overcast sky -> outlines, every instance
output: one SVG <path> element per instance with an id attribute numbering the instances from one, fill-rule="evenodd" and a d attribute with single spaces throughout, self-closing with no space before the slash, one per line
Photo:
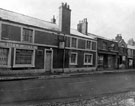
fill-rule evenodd
<path id="1" fill-rule="evenodd" d="M 58 14 L 59 10 L 58 8 L 61 4 L 62 2 L 66 2 L 69 4 L 72 11 L 71 14 L 71 27 L 75 29 L 77 28 L 77 23 L 84 18 L 87 18 L 88 20 L 88 32 L 102 36 L 112 39 L 113 37 L 114 39 L 117 34 L 122 34 L 122 36 L 125 40 L 126 41 L 131 38 L 134 38 L 135 41 L 135 0 L 0 0 L 0 8 L 2 8 L 6 9 L 20 13 L 34 17 L 47 21 L 50 21 L 53 15 L 55 15 L 58 23 L 59 16 L 58 18 Z"/>

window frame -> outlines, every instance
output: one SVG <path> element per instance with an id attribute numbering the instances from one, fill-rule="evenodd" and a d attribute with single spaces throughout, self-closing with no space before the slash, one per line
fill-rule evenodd
<path id="1" fill-rule="evenodd" d="M 93 54 L 89 53 L 84 53 L 84 65 L 93 65 Z M 89 64 L 88 60 L 86 63 L 85 61 L 85 57 L 86 55 L 90 55 L 91 57 L 91 62 Z"/>
<path id="2" fill-rule="evenodd" d="M 9 47 L 0 47 L 0 48 L 4 48 L 9 50 L 8 55 L 7 59 L 8 57 L 7 64 L 8 65 L 0 65 L 0 67 L 6 67 L 10 68 L 11 66 L 11 48 Z"/>
<path id="3" fill-rule="evenodd" d="M 34 43 L 34 36 L 35 32 L 34 29 L 25 27 L 22 27 L 21 30 L 21 41 L 23 42 L 30 43 Z M 24 29 L 25 29 L 30 31 L 31 29 L 32 33 L 31 42 L 29 39 L 28 41 L 24 40 Z"/>
<path id="4" fill-rule="evenodd" d="M 69 63 L 70 62 L 69 64 L 72 65 L 77 65 L 78 57 L 78 53 L 76 52 L 71 52 L 70 55 Z M 71 60 L 71 55 L 74 54 L 76 55 L 75 62 L 76 63 L 72 63 Z"/>
<path id="5" fill-rule="evenodd" d="M 35 67 L 35 49 L 31 49 L 23 48 L 14 48 L 14 54 L 13 67 Z M 16 64 L 16 49 L 28 50 L 32 50 L 33 51 L 32 56 L 31 64 Z"/>
<path id="6" fill-rule="evenodd" d="M 70 42 L 70 47 L 73 48 L 78 48 L 78 38 L 75 37 L 71 37 Z M 76 39 L 76 47 L 73 47 L 72 44 L 72 40 L 73 38 Z"/>
<path id="7" fill-rule="evenodd" d="M 92 41 L 90 40 L 86 40 L 85 47 L 85 49 L 90 50 L 92 50 Z M 90 42 L 90 48 L 87 47 L 87 42 Z"/>
<path id="8" fill-rule="evenodd" d="M 92 40 L 91 49 L 91 50 L 96 51 L 97 49 L 97 42 L 93 41 Z M 95 49 L 93 49 L 93 43 L 95 43 Z"/>

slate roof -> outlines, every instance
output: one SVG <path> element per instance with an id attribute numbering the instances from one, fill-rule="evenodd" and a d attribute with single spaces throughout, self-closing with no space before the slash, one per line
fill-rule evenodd
<path id="1" fill-rule="evenodd" d="M 18 13 L 3 9 L 0 8 L 0 18 L 2 19 L 9 20 L 15 22 L 22 23 L 28 25 L 37 26 L 43 28 L 52 30 L 59 31 L 59 29 L 57 25 L 50 22 L 45 21 L 35 18 L 28 16 Z"/>
<path id="2" fill-rule="evenodd" d="M 26 15 L 14 12 L 0 8 L 0 18 L 4 20 L 7 20 L 15 22 L 24 24 L 33 26 L 41 28 L 44 28 L 49 30 L 60 31 L 59 27 L 58 25 L 51 22 L 49 22 L 35 18 L 28 16 L 26 16 Z M 94 39 L 96 38 L 93 36 L 91 36 L 85 35 L 81 33 L 75 29 L 70 29 L 70 33 L 77 36 L 89 38 Z"/>
<path id="3" fill-rule="evenodd" d="M 97 38 L 96 37 L 88 35 L 83 34 L 78 31 L 75 29 L 70 29 L 70 33 L 74 35 L 76 35 L 82 37 L 93 39 Z"/>
<path id="4" fill-rule="evenodd" d="M 93 36 L 92 35 L 96 37 L 97 38 L 98 38 L 110 41 L 116 42 L 118 42 L 112 39 L 107 38 L 102 36 L 91 34 L 89 35 Z"/>

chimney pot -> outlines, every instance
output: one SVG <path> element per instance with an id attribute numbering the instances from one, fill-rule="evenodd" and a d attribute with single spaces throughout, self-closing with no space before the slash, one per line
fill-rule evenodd
<path id="1" fill-rule="evenodd" d="M 87 18 L 84 18 L 84 22 L 87 22 Z"/>
<path id="2" fill-rule="evenodd" d="M 68 10 L 70 8 L 69 4 L 68 6 Z"/>
<path id="3" fill-rule="evenodd" d="M 56 22 L 55 15 L 53 15 L 53 19 L 52 17 L 51 22 L 55 24 Z"/>
<path id="4" fill-rule="evenodd" d="M 63 8 L 64 4 L 62 1 L 62 6 Z"/>
<path id="5" fill-rule="evenodd" d="M 65 8 L 67 8 L 67 3 L 65 3 Z"/>

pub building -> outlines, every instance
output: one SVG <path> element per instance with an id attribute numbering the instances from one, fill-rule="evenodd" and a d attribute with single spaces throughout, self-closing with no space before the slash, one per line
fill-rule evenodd
<path id="1" fill-rule="evenodd" d="M 86 18 L 78 24 L 77 30 L 75 29 L 71 29 L 70 26 L 71 11 L 70 7 L 66 3 L 62 3 L 59 9 L 59 23 L 57 26 L 55 17 L 54 16 L 51 22 L 44 21 L 36 18 L 33 18 L 25 15 L 10 11 L 4 9 L 0 9 L 0 67 L 14 70 L 15 69 L 40 69 L 44 72 L 58 72 L 58 71 L 62 72 L 83 71 L 87 71 L 96 70 L 97 62 L 96 63 L 97 55 L 97 41 L 95 37 L 88 35 L 87 31 L 88 23 Z M 39 70 L 36 71 L 39 72 Z"/>

